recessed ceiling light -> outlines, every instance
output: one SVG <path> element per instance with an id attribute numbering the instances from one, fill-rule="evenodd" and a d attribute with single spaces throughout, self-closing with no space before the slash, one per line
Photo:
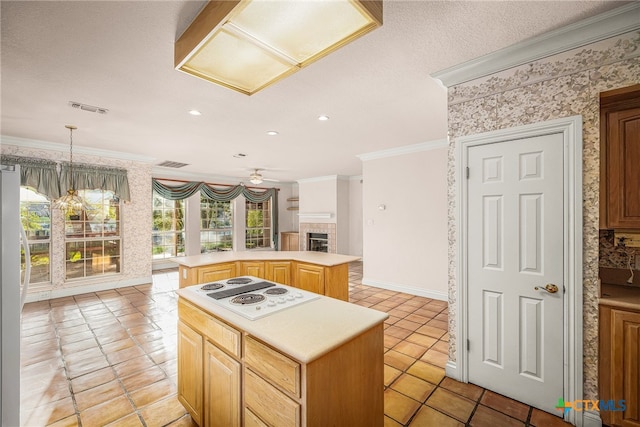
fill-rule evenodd
<path id="1" fill-rule="evenodd" d="M 274 136 L 279 134 L 279 132 L 275 131 L 271 130 L 273 131 L 267 131 L 267 133 L 266 131 L 267 135 Z"/>
<path id="2" fill-rule="evenodd" d="M 196 110 L 190 110 L 189 113 L 190 114 L 194 116 L 200 116 L 203 114 L 200 111 Z"/>
<path id="3" fill-rule="evenodd" d="M 322 121 L 326 121 L 329 120 L 329 116 L 325 115 L 322 115 L 318 117 L 318 120 Z"/>
<path id="4" fill-rule="evenodd" d="M 238 153 L 233 155 L 234 158 L 242 158 L 247 156 L 246 154 L 242 153 Z"/>

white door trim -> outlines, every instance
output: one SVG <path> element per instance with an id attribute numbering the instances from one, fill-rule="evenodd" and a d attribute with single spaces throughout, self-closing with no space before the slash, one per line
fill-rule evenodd
<path id="1" fill-rule="evenodd" d="M 564 214 L 564 259 L 567 260 L 564 269 L 564 282 L 566 286 L 563 329 L 564 345 L 564 400 L 569 401 L 583 399 L 583 293 L 583 218 L 582 195 L 583 191 L 582 176 L 582 116 L 574 116 L 554 120 L 458 138 L 456 142 L 456 228 L 457 232 L 456 255 L 456 337 L 457 355 L 455 364 L 451 363 L 447 364 L 447 374 L 462 382 L 468 382 L 468 354 L 466 347 L 468 332 L 467 224 L 467 188 L 466 171 L 469 147 L 559 133 L 563 133 L 564 155 L 564 204 L 566 208 Z M 583 412 L 568 411 L 564 419 L 578 426 L 583 426 Z M 561 396 L 550 396 L 551 400 Z"/>

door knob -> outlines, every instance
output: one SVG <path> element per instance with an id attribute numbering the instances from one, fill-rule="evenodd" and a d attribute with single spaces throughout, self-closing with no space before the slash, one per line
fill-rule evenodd
<path id="1" fill-rule="evenodd" d="M 558 286 L 554 284 L 547 284 L 543 287 L 537 287 L 539 286 L 534 287 L 534 290 L 544 290 L 549 293 L 553 293 L 551 294 L 558 292 Z"/>

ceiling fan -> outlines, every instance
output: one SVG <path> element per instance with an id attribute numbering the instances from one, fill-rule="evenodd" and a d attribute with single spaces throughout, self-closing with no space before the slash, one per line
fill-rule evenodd
<path id="1" fill-rule="evenodd" d="M 279 182 L 279 180 L 273 179 L 263 178 L 262 173 L 261 175 L 259 171 L 262 169 L 255 168 L 253 173 L 250 174 L 249 179 L 252 184 L 260 184 L 264 181 L 277 182 Z"/>

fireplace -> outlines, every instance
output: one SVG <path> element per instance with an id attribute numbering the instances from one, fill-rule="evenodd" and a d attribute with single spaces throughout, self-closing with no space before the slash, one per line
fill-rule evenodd
<path id="1" fill-rule="evenodd" d="M 320 234 L 325 235 L 321 238 L 327 239 L 322 244 L 327 249 L 322 249 L 323 252 L 333 253 L 337 253 L 337 242 L 336 223 L 300 223 L 299 227 L 300 243 L 300 251 L 309 251 L 313 250 L 310 244 L 310 234 Z"/>
<path id="2" fill-rule="evenodd" d="M 329 241 L 327 233 L 307 233 L 307 238 L 308 242 L 307 246 L 309 251 L 324 252 L 328 252 L 329 246 Z"/>

